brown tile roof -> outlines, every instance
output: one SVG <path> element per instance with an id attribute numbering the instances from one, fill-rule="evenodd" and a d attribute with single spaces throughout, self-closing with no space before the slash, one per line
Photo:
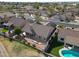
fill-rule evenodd
<path id="1" fill-rule="evenodd" d="M 60 37 L 64 38 L 64 42 L 74 45 L 79 46 L 79 31 L 75 31 L 71 29 L 60 29 L 59 31 L 59 35 L 58 33 L 59 37 Z"/>
<path id="2" fill-rule="evenodd" d="M 63 36 L 63 37 L 68 35 L 71 36 L 79 37 L 79 31 L 77 31 L 69 29 L 60 29 L 59 32 L 59 36 Z"/>
<path id="3" fill-rule="evenodd" d="M 22 29 L 22 31 L 32 34 L 31 30 L 30 29 L 30 23 L 28 21 Z"/>
<path id="4" fill-rule="evenodd" d="M 22 31 L 24 31 L 31 34 L 34 34 L 43 38 L 43 39 L 39 38 L 41 39 L 35 39 L 36 41 L 45 43 L 47 41 L 45 39 L 47 39 L 52 31 L 54 30 L 54 28 L 49 26 L 42 25 L 34 23 L 30 25 L 29 23 L 25 23 L 27 24 L 23 27 Z"/>
<path id="5" fill-rule="evenodd" d="M 12 24 L 16 27 L 20 27 L 20 28 L 24 26 L 26 23 L 26 21 L 25 20 L 21 18 L 16 18 L 15 17 L 11 18 L 8 22 L 9 23 L 14 23 Z"/>
<path id="6" fill-rule="evenodd" d="M 79 46 L 79 37 L 71 36 L 66 36 L 65 38 L 65 42 L 76 46 Z"/>
<path id="7" fill-rule="evenodd" d="M 16 15 L 10 12 L 3 12 L 5 13 L 0 13 L 0 17 L 4 18 L 5 14 L 7 17 L 17 16 Z"/>
<path id="8" fill-rule="evenodd" d="M 53 27 L 49 26 L 41 25 L 37 24 L 33 24 L 32 28 L 33 28 L 37 35 L 43 37 L 47 38 L 50 32 L 51 32 L 55 29 Z"/>

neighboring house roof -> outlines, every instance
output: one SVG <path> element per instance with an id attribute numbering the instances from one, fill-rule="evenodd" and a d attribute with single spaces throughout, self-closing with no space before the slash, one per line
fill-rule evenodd
<path id="1" fill-rule="evenodd" d="M 64 21 L 66 20 L 66 18 L 64 14 L 62 15 L 56 15 L 49 18 L 51 20 L 53 21 L 51 22 L 61 22 L 61 20 Z"/>
<path id="2" fill-rule="evenodd" d="M 3 18 L 4 18 L 5 14 L 7 17 L 17 16 L 16 15 L 10 12 L 3 12 L 5 13 L 0 13 L 0 17 Z"/>
<path id="3" fill-rule="evenodd" d="M 79 9 L 77 8 L 71 8 L 67 10 L 65 10 L 67 13 L 70 12 L 78 13 L 79 11 Z"/>
<path id="4" fill-rule="evenodd" d="M 37 35 L 42 37 L 46 38 L 50 35 L 48 34 L 51 33 L 54 29 L 54 28 L 50 26 L 46 26 L 37 24 L 34 23 L 32 27 Z"/>
<path id="5" fill-rule="evenodd" d="M 22 27 L 26 24 L 26 20 L 25 20 L 21 18 L 16 18 L 15 17 L 11 18 L 8 22 L 9 23 L 14 23 L 12 24 L 16 27 Z"/>
<path id="6" fill-rule="evenodd" d="M 48 17 L 46 16 L 48 16 L 48 12 L 44 10 L 39 10 L 39 14 L 42 16 Z"/>
<path id="7" fill-rule="evenodd" d="M 31 14 L 26 14 L 25 13 L 24 18 L 30 22 L 34 22 L 35 20 L 35 15 L 33 14 L 29 15 Z"/>
<path id="8" fill-rule="evenodd" d="M 50 22 L 46 25 L 49 26 L 56 27 L 56 24 L 51 22 Z"/>
<path id="9" fill-rule="evenodd" d="M 67 36 L 66 35 L 65 42 L 66 43 L 67 43 L 72 45 L 77 46 L 79 47 L 79 37 Z"/>
<path id="10" fill-rule="evenodd" d="M 58 36 L 61 38 L 65 38 L 64 41 L 65 42 L 71 44 L 76 44 L 74 45 L 79 46 L 79 31 L 75 31 L 71 29 L 60 29 L 59 32 Z"/>
<path id="11" fill-rule="evenodd" d="M 61 21 L 66 22 L 67 20 L 66 19 L 70 20 L 71 22 L 71 19 L 75 19 L 74 15 L 72 18 L 72 14 L 73 13 L 69 12 L 68 13 L 56 15 L 49 18 L 49 20 L 52 20 L 52 22 L 63 22 Z"/>
<path id="12" fill-rule="evenodd" d="M 77 31 L 70 29 L 60 29 L 59 32 L 59 36 L 63 37 L 64 35 L 64 37 L 68 35 L 71 36 L 73 36 L 78 37 L 79 35 L 79 31 Z"/>
<path id="13" fill-rule="evenodd" d="M 27 24 L 23 27 L 22 31 L 32 34 L 36 34 L 38 37 L 42 37 L 43 39 L 40 38 L 39 40 L 37 39 L 34 40 L 39 41 L 45 43 L 47 41 L 44 39 L 47 39 L 52 31 L 54 30 L 54 28 L 49 26 L 42 25 L 34 23 L 33 24 L 25 23 Z"/>
<path id="14" fill-rule="evenodd" d="M 28 22 L 27 21 L 25 25 L 22 29 L 22 31 L 32 34 L 31 30 L 30 29 L 30 23 Z"/>
<path id="15" fill-rule="evenodd" d="M 27 10 L 34 10 L 33 6 L 29 5 L 23 7 Z"/>
<path id="16" fill-rule="evenodd" d="M 60 22 L 60 20 L 58 16 L 56 15 L 51 17 L 48 19 L 53 21 L 51 22 Z"/>

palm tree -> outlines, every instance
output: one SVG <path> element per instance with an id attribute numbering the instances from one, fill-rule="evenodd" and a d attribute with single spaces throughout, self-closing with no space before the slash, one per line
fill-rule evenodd
<path id="1" fill-rule="evenodd" d="M 42 18 L 38 15 L 35 16 L 36 21 L 35 19 L 36 23 L 40 23 L 41 20 L 42 22 Z"/>

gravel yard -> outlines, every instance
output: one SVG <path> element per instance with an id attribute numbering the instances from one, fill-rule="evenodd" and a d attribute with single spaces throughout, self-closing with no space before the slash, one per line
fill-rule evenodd
<path id="1" fill-rule="evenodd" d="M 0 41 L 2 42 L 8 53 L 10 57 L 38 57 L 45 56 L 41 53 L 40 53 L 36 50 L 31 47 L 30 47 L 27 45 L 25 45 L 16 41 L 12 41 L 12 42 L 7 39 L 9 38 L 0 37 Z"/>

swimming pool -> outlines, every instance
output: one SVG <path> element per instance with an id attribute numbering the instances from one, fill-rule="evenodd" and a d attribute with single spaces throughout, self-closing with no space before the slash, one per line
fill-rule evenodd
<path id="1" fill-rule="evenodd" d="M 64 50 L 66 49 L 61 49 L 60 52 L 60 56 L 63 57 L 79 57 L 79 52 L 77 52 L 73 50 L 66 50 L 68 49 Z"/>
<path id="2" fill-rule="evenodd" d="M 62 53 L 64 57 L 79 57 L 79 52 L 78 52 L 71 50 L 64 50 L 60 53 Z"/>

